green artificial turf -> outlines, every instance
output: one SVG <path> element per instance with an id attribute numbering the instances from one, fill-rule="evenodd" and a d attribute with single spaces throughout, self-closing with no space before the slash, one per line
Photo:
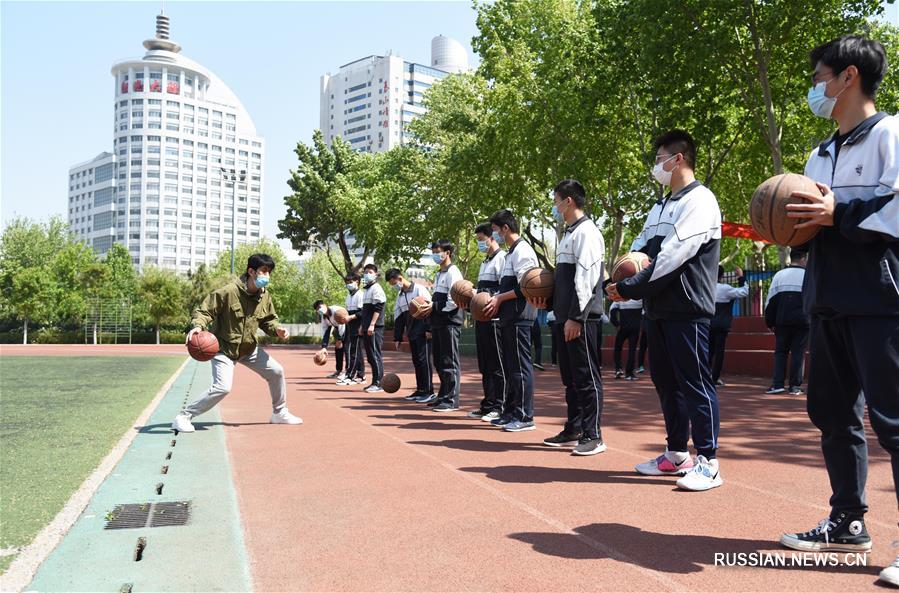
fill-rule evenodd
<path id="1" fill-rule="evenodd" d="M 0 359 L 0 550 L 25 546 L 58 513 L 69 498 L 129 428 L 165 382 L 184 361 L 181 356 L 136 357 L 29 357 L 7 356 Z M 6 569 L 13 556 L 0 557 L 0 574 Z"/>

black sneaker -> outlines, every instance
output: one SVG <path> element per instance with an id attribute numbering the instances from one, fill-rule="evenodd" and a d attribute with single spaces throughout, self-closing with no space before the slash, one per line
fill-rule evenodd
<path id="1" fill-rule="evenodd" d="M 634 375 L 626 375 L 624 378 L 624 380 L 629 381 L 636 381 L 639 379 Z"/>
<path id="2" fill-rule="evenodd" d="M 437 412 L 447 412 L 454 411 L 458 410 L 458 406 L 455 405 L 451 402 L 443 402 L 433 406 L 432 411 Z"/>
<path id="3" fill-rule="evenodd" d="M 409 401 L 415 401 L 419 398 L 425 395 L 423 392 L 417 391 L 415 391 L 410 394 L 404 397 L 403 399 Z"/>
<path id="4" fill-rule="evenodd" d="M 420 396 L 414 401 L 421 403 L 429 404 L 437 400 L 437 394 L 432 393 L 424 395 Z"/>
<path id="5" fill-rule="evenodd" d="M 866 529 L 862 515 L 856 515 L 840 512 L 836 517 L 824 519 L 813 529 L 804 533 L 783 534 L 779 543 L 789 548 L 802 551 L 827 551 L 864 552 L 870 550 L 872 546 L 871 539 Z"/>
<path id="6" fill-rule="evenodd" d="M 472 411 L 467 414 L 467 418 L 480 419 L 482 418 L 489 412 L 479 409 L 478 410 Z"/>
<path id="7" fill-rule="evenodd" d="M 583 436 L 583 433 L 568 434 L 563 431 L 555 436 L 544 439 L 543 443 L 548 446 L 553 447 L 558 447 L 573 446 L 577 445 Z"/>
<path id="8" fill-rule="evenodd" d="M 791 388 L 790 386 L 788 393 L 791 395 L 802 395 L 803 393 L 802 389 L 798 386 L 792 386 Z"/>
<path id="9" fill-rule="evenodd" d="M 435 395 L 435 400 L 431 401 L 426 404 L 427 406 L 432 408 L 437 406 L 444 402 L 436 397 Z"/>
<path id="10" fill-rule="evenodd" d="M 546 370 L 544 366 L 542 364 L 538 363 L 533 363 L 533 367 L 541 371 L 545 371 Z"/>
<path id="11" fill-rule="evenodd" d="M 780 394 L 785 392 L 786 390 L 782 387 L 778 387 L 772 386 L 764 393 L 769 394 Z"/>
<path id="12" fill-rule="evenodd" d="M 573 455 L 585 456 L 594 455 L 605 451 L 606 447 L 601 438 L 593 438 L 583 437 L 579 442 L 572 452 Z"/>
<path id="13" fill-rule="evenodd" d="M 719 379 L 715 382 L 716 387 L 726 387 L 726 383 L 723 381 Z"/>
<path id="14" fill-rule="evenodd" d="M 620 369 L 616 369 L 614 377 L 616 379 L 620 379 L 624 378 L 624 372 Z"/>
<path id="15" fill-rule="evenodd" d="M 636 373 L 641 374 L 645 372 L 645 368 L 644 366 L 640 366 L 636 369 Z"/>

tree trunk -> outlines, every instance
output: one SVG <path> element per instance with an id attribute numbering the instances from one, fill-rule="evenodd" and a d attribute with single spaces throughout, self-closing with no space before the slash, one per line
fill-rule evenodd
<path id="1" fill-rule="evenodd" d="M 28 319 L 27 316 L 24 320 L 23 339 L 23 344 L 27 344 L 28 332 Z"/>
<path id="2" fill-rule="evenodd" d="M 156 340 L 156 344 L 159 345 L 160 343 L 160 326 L 157 322 L 156 328 L 155 326 Z"/>
<path id="3" fill-rule="evenodd" d="M 613 230 L 614 232 L 612 242 L 608 247 L 606 264 L 607 270 L 611 271 L 611 267 L 618 258 L 621 248 L 623 240 L 623 223 L 624 213 L 620 210 L 616 210 L 613 222 Z"/>
<path id="4" fill-rule="evenodd" d="M 97 346 L 97 337 L 98 339 L 97 332 L 97 325 L 96 320 L 93 324 L 93 344 Z"/>

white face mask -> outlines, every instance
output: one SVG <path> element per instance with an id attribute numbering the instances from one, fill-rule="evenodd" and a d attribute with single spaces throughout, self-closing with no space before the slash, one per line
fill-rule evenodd
<path id="1" fill-rule="evenodd" d="M 845 88 L 832 97 L 826 97 L 826 85 L 836 77 L 820 82 L 809 89 L 807 96 L 807 101 L 810 109 L 816 116 L 828 119 L 830 118 L 834 107 L 840 94 L 845 90 Z"/>
<path id="2" fill-rule="evenodd" d="M 659 163 L 656 163 L 652 170 L 653 177 L 661 184 L 665 186 L 670 186 L 673 170 L 669 171 L 665 171 L 663 167 L 665 163 L 676 157 L 676 155 L 672 155 Z"/>

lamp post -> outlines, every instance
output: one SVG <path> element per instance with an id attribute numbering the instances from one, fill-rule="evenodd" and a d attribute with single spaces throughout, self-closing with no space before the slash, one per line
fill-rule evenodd
<path id="1" fill-rule="evenodd" d="M 237 218 L 237 181 L 244 182 L 246 178 L 246 170 L 241 170 L 237 171 L 233 168 L 229 169 L 222 167 L 220 169 L 225 185 L 229 179 L 232 183 L 232 217 L 231 248 L 231 260 L 230 264 L 231 275 L 233 276 L 235 272 L 235 249 Z"/>

